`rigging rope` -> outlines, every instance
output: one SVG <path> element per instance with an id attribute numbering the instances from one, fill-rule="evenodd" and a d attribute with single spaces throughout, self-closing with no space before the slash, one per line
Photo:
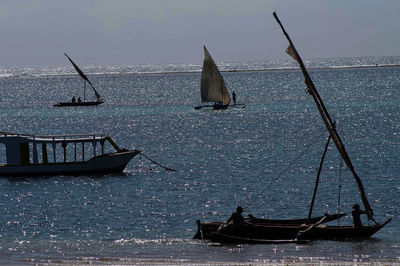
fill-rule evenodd
<path id="1" fill-rule="evenodd" d="M 164 166 L 157 162 L 147 156 L 142 152 L 141 151 L 141 155 L 156 165 L 161 167 L 165 169 L 165 171 L 173 171 L 173 172 L 177 171 L 177 170 Z"/>
<path id="2" fill-rule="evenodd" d="M 272 186 L 272 184 L 276 182 L 297 160 L 303 156 L 305 152 L 307 152 L 310 148 L 318 139 L 322 137 L 325 132 L 324 130 L 320 135 L 315 138 L 306 148 L 306 149 L 301 152 L 297 157 L 293 159 L 285 169 L 273 180 L 272 181 L 268 186 L 257 195 L 256 196 L 244 209 L 246 209 L 250 207 L 264 192 Z"/>
<path id="3" fill-rule="evenodd" d="M 341 213 L 340 212 L 341 204 L 341 196 L 342 180 L 342 170 L 343 164 L 343 160 L 341 157 L 339 168 L 339 178 L 338 193 L 338 197 L 337 210 L 337 214 Z M 340 219 L 338 219 L 338 225 L 340 225 Z"/>

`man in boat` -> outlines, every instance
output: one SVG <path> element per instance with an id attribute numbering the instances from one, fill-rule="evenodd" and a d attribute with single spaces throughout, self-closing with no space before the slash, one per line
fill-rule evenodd
<path id="1" fill-rule="evenodd" d="M 78 97 L 78 103 L 81 103 L 81 99 L 82 98 Z"/>
<path id="2" fill-rule="evenodd" d="M 232 97 L 234 104 L 235 106 L 236 104 L 236 94 L 234 90 L 232 93 Z"/>
<path id="3" fill-rule="evenodd" d="M 76 101 L 75 96 L 73 96 L 71 100 L 72 103 L 75 103 Z"/>
<path id="4" fill-rule="evenodd" d="M 233 234 L 234 235 L 239 234 L 239 235 L 244 231 L 245 227 L 245 221 L 242 215 L 243 209 L 241 206 L 237 206 L 236 211 L 237 212 L 232 213 L 231 217 L 223 224 L 218 228 L 217 233 L 221 234 L 225 234 L 229 235 Z"/>
<path id="5" fill-rule="evenodd" d="M 242 206 L 237 206 L 236 211 L 237 212 L 232 213 L 231 217 L 227 220 L 227 224 L 231 223 L 232 225 L 232 230 L 237 231 L 243 230 L 245 225 L 245 221 L 242 215 L 243 211 L 243 210 Z"/>
<path id="6" fill-rule="evenodd" d="M 362 225 L 360 216 L 361 214 L 365 214 L 367 213 L 363 210 L 361 210 L 359 204 L 354 204 L 353 207 L 352 215 L 353 219 L 353 227 L 362 227 Z"/>

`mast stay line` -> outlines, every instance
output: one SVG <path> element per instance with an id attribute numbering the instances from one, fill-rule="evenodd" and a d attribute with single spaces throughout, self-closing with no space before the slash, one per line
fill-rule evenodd
<path id="1" fill-rule="evenodd" d="M 312 145 L 316 143 L 317 141 L 325 132 L 322 132 L 321 134 L 316 137 L 315 138 L 304 150 L 300 152 L 300 154 L 289 163 L 283 171 L 281 171 L 279 175 L 267 186 L 261 192 L 255 196 L 253 200 L 243 209 L 245 209 L 249 208 L 265 191 L 271 187 L 273 183 L 274 183 L 285 173 L 286 173 L 289 168 L 300 158 L 310 149 Z"/>
<path id="2" fill-rule="evenodd" d="M 285 51 L 294 58 L 299 64 L 303 74 L 305 78 L 305 83 L 308 89 L 308 93 L 312 96 L 317 106 L 319 112 L 325 125 L 333 140 L 338 150 L 354 177 L 358 186 L 365 209 L 368 218 L 373 220 L 373 211 L 369 203 L 364 190 L 364 187 L 361 180 L 356 172 L 348 154 L 338 134 L 326 108 L 321 98 L 308 73 L 302 60 L 294 46 L 289 36 L 285 30 L 283 26 L 275 12 L 273 12 L 273 15 L 280 26 L 285 36 L 289 42 L 289 48 Z"/>

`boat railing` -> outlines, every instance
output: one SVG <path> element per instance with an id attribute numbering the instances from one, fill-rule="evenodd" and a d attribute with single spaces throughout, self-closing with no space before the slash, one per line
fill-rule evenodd
<path id="1" fill-rule="evenodd" d="M 88 142 L 93 141 L 99 141 L 103 139 L 108 137 L 108 135 L 104 134 L 77 134 L 55 135 L 38 135 L 24 134 L 14 133 L 4 132 L 0 132 L 0 137 L 20 137 L 29 139 L 33 141 L 58 142 L 80 142 L 84 141 Z"/>

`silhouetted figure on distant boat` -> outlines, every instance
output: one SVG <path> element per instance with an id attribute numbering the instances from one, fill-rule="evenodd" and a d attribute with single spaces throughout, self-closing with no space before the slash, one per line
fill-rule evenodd
<path id="1" fill-rule="evenodd" d="M 72 103 L 75 103 L 76 101 L 75 96 L 73 96 L 71 100 Z"/>
<path id="2" fill-rule="evenodd" d="M 232 93 L 232 97 L 234 105 L 236 105 L 236 94 L 234 90 Z"/>
<path id="3" fill-rule="evenodd" d="M 361 214 L 365 214 L 367 213 L 363 210 L 361 210 L 359 204 L 354 204 L 353 207 L 352 215 L 353 219 L 353 227 L 362 227 L 362 224 L 360 216 Z"/>

